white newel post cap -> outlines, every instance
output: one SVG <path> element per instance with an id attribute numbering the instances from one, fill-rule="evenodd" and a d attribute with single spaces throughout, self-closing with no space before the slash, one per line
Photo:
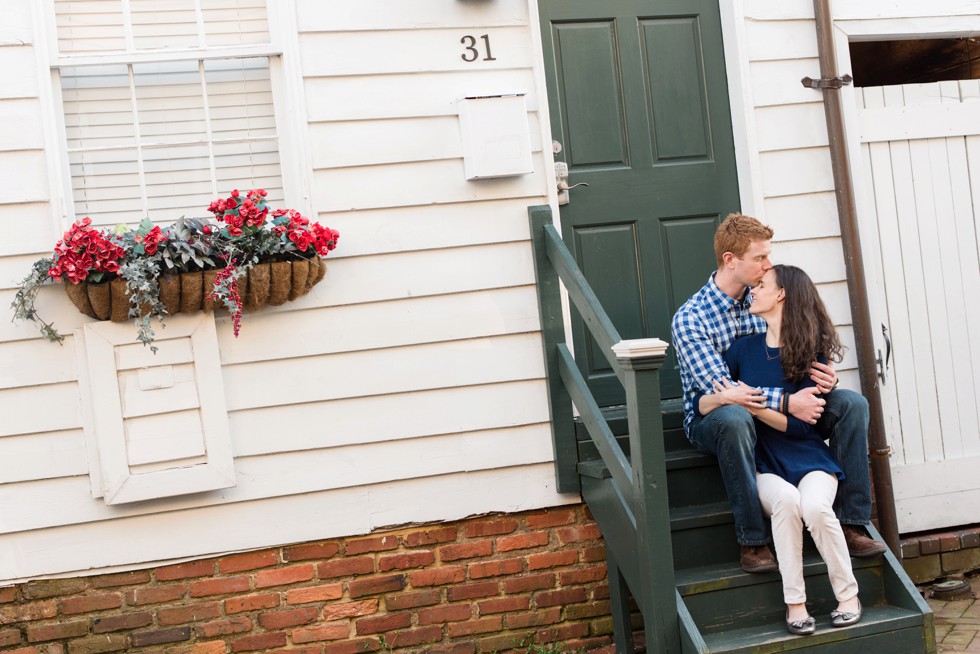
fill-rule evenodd
<path id="1" fill-rule="evenodd" d="M 647 338 L 641 339 L 622 340 L 612 346 L 612 349 L 618 359 L 628 359 L 652 357 L 657 356 L 661 357 L 665 356 L 669 343 L 659 338 Z"/>

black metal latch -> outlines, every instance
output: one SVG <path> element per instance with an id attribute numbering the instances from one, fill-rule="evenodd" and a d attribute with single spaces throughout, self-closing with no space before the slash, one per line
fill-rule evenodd
<path id="1" fill-rule="evenodd" d="M 816 79 L 805 77 L 800 81 L 805 87 L 819 89 L 829 88 L 834 89 L 839 89 L 843 86 L 851 83 L 853 79 L 848 73 L 841 77 Z"/>

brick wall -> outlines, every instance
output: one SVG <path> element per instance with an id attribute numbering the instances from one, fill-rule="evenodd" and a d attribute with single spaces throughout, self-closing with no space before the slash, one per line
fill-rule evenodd
<path id="1" fill-rule="evenodd" d="M 0 651 L 28 654 L 90 654 L 119 651 L 213 654 L 228 652 L 280 651 L 307 654 L 347 654 L 376 651 L 450 653 L 505 652 L 527 642 L 562 642 L 575 649 L 605 648 L 612 641 L 604 550 L 598 529 L 582 505 L 516 514 L 505 514 L 350 538 L 306 543 L 125 573 L 34 582 L 0 589 Z"/>
<path id="2" fill-rule="evenodd" d="M 957 530 L 913 535 L 902 538 L 901 543 L 902 559 L 903 566 L 915 583 L 925 583 L 948 576 L 968 573 L 980 569 L 980 526 L 973 526 Z"/>

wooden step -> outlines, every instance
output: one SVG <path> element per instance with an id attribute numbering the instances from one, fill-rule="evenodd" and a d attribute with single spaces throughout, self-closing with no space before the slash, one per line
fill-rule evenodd
<path id="1" fill-rule="evenodd" d="M 682 597 L 703 593 L 736 588 L 780 580 L 779 572 L 763 573 L 745 573 L 737 562 L 675 570 L 675 581 L 678 591 Z M 826 566 L 817 552 L 808 552 L 804 557 L 804 576 L 826 575 Z M 879 568 L 881 563 L 880 556 L 862 559 L 852 559 L 852 569 L 857 570 L 863 568 Z"/>
<path id="2" fill-rule="evenodd" d="M 922 615 L 917 612 L 892 606 L 865 607 L 862 621 L 854 626 L 836 629 L 830 626 L 828 615 L 815 616 L 817 623 L 817 631 L 814 635 L 802 637 L 788 634 L 782 620 L 705 635 L 704 640 L 712 654 L 763 654 L 781 652 L 810 650 L 822 654 L 920 654 L 927 650 Z"/>

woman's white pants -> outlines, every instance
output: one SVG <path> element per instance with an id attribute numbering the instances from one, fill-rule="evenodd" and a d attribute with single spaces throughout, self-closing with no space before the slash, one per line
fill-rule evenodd
<path id="1" fill-rule="evenodd" d="M 858 591 L 842 529 L 833 509 L 838 484 L 836 476 L 820 471 L 813 471 L 804 476 L 797 488 L 777 475 L 757 472 L 757 486 L 763 511 L 771 518 L 773 537 L 786 604 L 798 604 L 806 601 L 802 559 L 803 537 L 803 525 L 807 527 L 820 554 L 826 564 L 833 591 L 838 602 L 852 598 Z"/>

